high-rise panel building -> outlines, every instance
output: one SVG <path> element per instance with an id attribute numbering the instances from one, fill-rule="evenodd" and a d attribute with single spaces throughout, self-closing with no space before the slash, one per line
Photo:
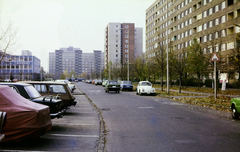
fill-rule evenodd
<path id="1" fill-rule="evenodd" d="M 55 78 L 60 78 L 61 74 L 63 74 L 64 71 L 66 71 L 69 73 L 73 71 L 78 75 L 82 74 L 82 50 L 79 48 L 67 47 L 69 48 L 60 48 L 59 50 L 55 50 L 55 52 L 50 52 L 49 55 L 49 73 L 55 76 L 53 77 Z"/>
<path id="2" fill-rule="evenodd" d="M 107 67 L 107 65 L 110 61 L 113 65 L 114 64 L 120 65 L 127 64 L 127 63 L 129 59 L 129 62 L 133 61 L 137 56 L 142 54 L 143 51 L 142 46 L 142 28 L 136 28 L 134 23 L 109 23 L 106 28 L 105 31 L 105 45 L 104 43 L 105 52 L 104 50 L 105 56 L 105 67 Z"/>
<path id="3" fill-rule="evenodd" d="M 95 49 L 93 53 L 83 53 L 81 49 L 79 48 L 70 47 L 66 48 L 60 48 L 59 50 L 55 50 L 55 52 L 50 52 L 49 55 L 49 73 L 53 75 L 55 79 L 59 79 L 62 73 L 63 74 L 65 70 L 69 73 L 73 71 L 75 72 L 77 76 L 78 76 L 85 72 L 88 74 L 86 75 L 92 75 L 90 74 L 95 73 L 99 76 L 103 68 L 104 63 L 103 56 L 102 52 L 100 50 L 96 50 Z"/>
<path id="4" fill-rule="evenodd" d="M 156 49 L 159 46 L 163 46 L 167 49 L 167 43 L 169 49 L 180 52 L 190 46 L 192 41 L 194 37 L 196 37 L 201 46 L 202 50 L 204 54 L 209 54 L 214 52 L 218 53 L 221 59 L 220 63 L 228 65 L 229 61 L 229 52 L 235 48 L 236 37 L 235 39 L 236 33 L 240 33 L 239 23 L 240 25 L 240 2 L 235 0 L 156 0 L 146 11 L 146 52 L 147 58 L 153 58 L 156 54 Z"/>

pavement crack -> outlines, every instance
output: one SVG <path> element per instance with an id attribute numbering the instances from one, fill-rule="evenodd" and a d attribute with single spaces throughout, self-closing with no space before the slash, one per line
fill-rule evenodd
<path id="1" fill-rule="evenodd" d="M 107 133 L 110 131 L 107 129 L 107 127 L 106 123 L 103 117 L 101 109 L 98 108 L 97 105 L 95 105 L 91 99 L 85 94 L 86 97 L 89 101 L 92 106 L 93 107 L 94 107 L 98 114 L 98 115 L 100 122 L 100 126 L 99 130 L 100 128 L 99 135 L 99 140 L 96 142 L 97 152 L 106 152 L 107 137 Z"/>

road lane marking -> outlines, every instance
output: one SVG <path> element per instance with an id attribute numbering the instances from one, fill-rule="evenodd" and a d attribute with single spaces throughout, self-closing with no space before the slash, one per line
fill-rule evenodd
<path id="1" fill-rule="evenodd" d="M 152 109 L 154 107 L 137 107 L 140 109 Z"/>
<path id="2" fill-rule="evenodd" d="M 99 135 L 76 135 L 62 134 L 49 134 L 47 135 L 54 136 L 67 137 L 82 137 L 95 138 L 99 138 Z"/>

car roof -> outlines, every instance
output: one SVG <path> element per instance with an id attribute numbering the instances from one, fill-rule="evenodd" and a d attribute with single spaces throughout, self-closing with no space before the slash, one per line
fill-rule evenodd
<path id="1" fill-rule="evenodd" d="M 9 85 L 22 86 L 28 86 L 32 84 L 23 83 L 17 82 L 18 83 L 10 82 L 11 83 L 6 82 L 2 82 L 1 84 L 0 82 L 0 85 Z"/>
<path id="2" fill-rule="evenodd" d="M 60 82 L 48 81 L 24 81 L 22 82 L 16 82 L 19 83 L 23 83 L 34 84 L 32 83 L 37 84 L 51 84 L 64 85 L 68 85 L 65 83 Z"/>

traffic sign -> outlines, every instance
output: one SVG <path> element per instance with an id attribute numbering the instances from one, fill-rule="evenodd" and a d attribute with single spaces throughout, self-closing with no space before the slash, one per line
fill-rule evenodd
<path id="1" fill-rule="evenodd" d="M 220 60 L 216 53 L 213 53 L 213 57 L 212 55 L 211 61 L 220 61 Z"/>

